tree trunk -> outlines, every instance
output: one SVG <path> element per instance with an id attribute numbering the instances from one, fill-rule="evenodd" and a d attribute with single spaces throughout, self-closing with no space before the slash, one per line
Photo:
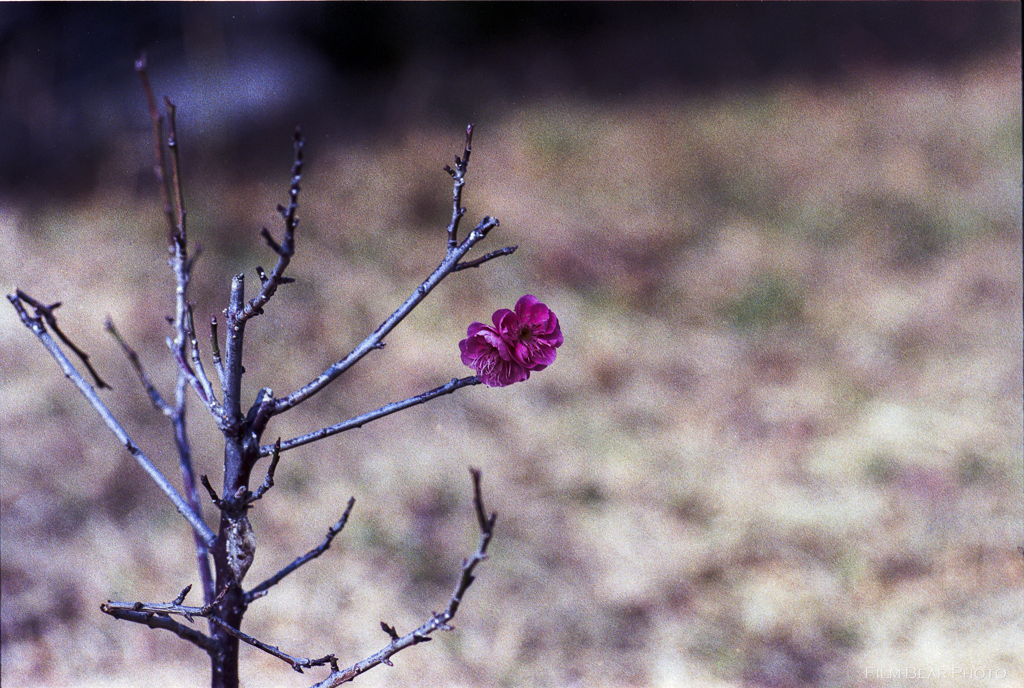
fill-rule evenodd
<path id="1" fill-rule="evenodd" d="M 217 618 L 233 628 L 240 629 L 246 606 L 242 582 L 255 554 L 255 543 L 246 513 L 247 509 L 248 485 L 252 468 L 259 459 L 259 438 L 254 438 L 248 423 L 242 422 L 236 432 L 225 433 L 225 472 L 222 499 L 225 506 L 222 508 L 218 536 L 212 551 L 216 575 L 216 593 L 227 590 L 215 606 Z M 211 688 L 239 688 L 238 662 L 239 640 L 214 623 L 211 632 L 219 650 L 211 656 L 212 670 Z"/>
<path id="2" fill-rule="evenodd" d="M 213 551 L 216 573 L 216 591 L 222 591 L 226 585 L 230 589 L 216 605 L 216 616 L 235 628 L 240 628 L 245 609 L 244 593 L 228 563 L 226 548 L 227 538 L 231 536 L 231 525 L 228 516 L 222 513 L 219 535 Z M 219 650 L 211 656 L 212 673 L 211 684 L 212 688 L 239 688 L 238 659 L 239 641 L 216 624 L 211 624 L 211 633 Z"/>

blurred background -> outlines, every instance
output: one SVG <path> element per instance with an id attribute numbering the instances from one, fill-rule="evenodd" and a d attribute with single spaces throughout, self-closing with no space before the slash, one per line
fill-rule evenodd
<path id="1" fill-rule="evenodd" d="M 1021 12 L 1019 3 L 558 5 L 454 4 L 5 4 L 0 11 L 0 265 L 7 284 L 46 302 L 61 300 L 60 323 L 115 389 L 102 395 L 168 477 L 178 476 L 170 432 L 101 323 L 109 313 L 167 395 L 175 373 L 163 343 L 174 304 L 146 110 L 132 62 L 145 50 L 155 91 L 176 102 L 191 243 L 202 250 L 191 287 L 198 322 L 224 309 L 231 275 L 274 263 L 257 234 L 263 225 L 281 235 L 275 204 L 287 201 L 293 127 L 301 123 L 307 142 L 294 279 L 249 328 L 246 395 L 268 385 L 281 397 L 349 353 L 442 259 L 452 188 L 443 168 L 462 152 L 464 126 L 476 123 L 465 228 L 487 213 L 501 220 L 481 251 L 518 244 L 516 255 L 452 276 L 375 351 L 325 392 L 271 424 L 264 441 L 300 434 L 466 375 L 456 349 L 467 325 L 531 292 L 558 313 L 566 339 L 554 366 L 509 389 L 472 388 L 282 456 L 276 486 L 251 516 L 260 547 L 247 581 L 255 584 L 318 543 L 354 495 L 352 520 L 331 549 L 250 607 L 245 630 L 298 656 L 336 654 L 345 666 L 383 647 L 382 619 L 406 633 L 446 603 L 462 560 L 477 544 L 467 466 L 482 467 L 487 505 L 500 513 L 495 542 L 456 619 L 456 629 L 359 678 L 362 686 L 1008 686 L 1024 682 L 1021 198 Z M 205 685 L 207 657 L 174 636 L 103 616 L 103 600 L 169 601 L 196 576 L 187 528 L 7 306 L 0 309 L 2 600 L 2 682 L 11 686 Z M 308 686 L 325 672 L 300 676 L 266 654 L 242 647 L 244 686 Z M 198 472 L 219 476 L 218 433 L 196 402 L 190 411 Z"/>

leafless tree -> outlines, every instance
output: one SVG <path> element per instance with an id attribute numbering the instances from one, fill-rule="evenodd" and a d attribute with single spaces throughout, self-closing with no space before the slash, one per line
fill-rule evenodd
<path id="1" fill-rule="evenodd" d="M 458 230 L 465 211 L 461 200 L 471 153 L 473 126 L 467 127 L 463 154 L 446 170 L 453 180 L 452 210 L 443 257 L 436 269 L 371 333 L 346 356 L 330 365 L 303 386 L 280 397 L 265 387 L 245 409 L 241 396 L 246 325 L 266 309 L 279 288 L 293 281 L 285 274 L 295 253 L 304 140 L 298 128 L 294 136 L 294 157 L 287 203 L 277 207 L 284 224 L 278 239 L 265 228 L 260 234 L 277 259 L 270 272 L 256 266 L 259 284 L 254 296 L 246 299 L 244 273 L 233 277 L 222 330 L 216 317 L 210 319 L 209 355 L 201 354 L 188 290 L 195 256 L 189 254 L 174 104 L 164 97 L 162 114 L 149 82 L 144 56 L 136 64 L 152 121 L 155 165 L 168 232 L 169 263 L 176 287 L 169 348 L 178 366 L 172 395 L 162 393 L 144 370 L 139 357 L 108 318 L 105 326 L 126 354 L 154 407 L 168 419 L 175 441 L 183 488 L 180 492 L 112 414 L 100 391 L 109 388 L 85 355 L 60 329 L 55 314 L 60 303 L 46 303 L 18 289 L 7 297 L 25 326 L 34 334 L 120 442 L 163 491 L 192 528 L 202 605 L 185 605 L 191 584 L 168 603 L 106 601 L 100 608 L 110 616 L 171 632 L 203 649 L 211 659 L 213 688 L 232 688 L 239 685 L 238 654 L 240 640 L 282 660 L 298 672 L 320 665 L 331 672 L 316 687 L 338 686 L 381 663 L 389 665 L 392 654 L 429 639 L 437 630 L 447 630 L 473 580 L 476 567 L 484 560 L 497 518 L 483 507 L 480 471 L 471 469 L 475 516 L 481 533 L 477 548 L 463 563 L 447 605 L 404 636 L 386 623 L 380 623 L 388 642 L 378 652 L 343 669 L 333 653 L 316 658 L 294 656 L 240 630 L 247 607 L 296 570 L 325 552 L 346 524 L 354 504 L 354 497 L 321 543 L 266 580 L 248 588 L 242 586 L 257 547 L 247 513 L 271 488 L 282 452 L 374 421 L 396 412 L 482 382 L 478 376 L 466 377 L 299 437 L 262 443 L 270 422 L 326 388 L 369 352 L 382 347 L 388 334 L 449 275 L 515 252 L 514 245 L 469 260 L 464 257 L 500 223 L 487 215 L 463 238 Z M 219 494 L 206 476 L 195 476 L 186 413 L 189 388 L 212 417 L 224 439 L 224 474 Z M 204 520 L 202 503 L 207 496 L 220 516 L 216 531 Z M 251 490 L 253 472 L 262 458 L 270 459 L 263 482 Z M 196 617 L 206 618 L 205 632 L 196 625 Z"/>

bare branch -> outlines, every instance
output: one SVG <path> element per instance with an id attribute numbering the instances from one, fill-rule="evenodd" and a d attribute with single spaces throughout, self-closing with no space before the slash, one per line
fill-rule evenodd
<path id="1" fill-rule="evenodd" d="M 172 419 L 172 423 L 179 460 L 179 467 L 182 475 L 184 494 L 188 504 L 201 519 L 203 514 L 196 483 L 195 473 L 192 461 L 191 447 L 187 433 L 185 410 L 183 394 L 178 397 L 182 402 Z M 202 586 L 204 600 L 208 602 L 213 599 L 215 589 L 209 554 L 210 548 L 207 542 L 200 534 L 193 531 L 193 535 L 196 552 L 196 560 Z"/>
<path id="2" fill-rule="evenodd" d="M 173 244 L 173 237 L 175 233 L 175 226 L 174 211 L 171 201 L 170 191 L 165 172 L 166 164 L 163 146 L 163 117 L 160 113 L 148 78 L 146 58 L 144 52 L 135 63 L 136 70 L 140 77 L 144 93 L 146 98 L 154 135 L 155 162 L 154 170 L 160 189 L 164 215 L 168 226 L 168 239 L 169 245 Z"/>
<path id="3" fill-rule="evenodd" d="M 184 350 L 176 345 L 168 336 L 167 343 L 178 364 L 179 371 L 195 392 L 197 396 L 218 423 L 222 422 L 223 410 L 210 388 L 208 379 L 204 382 L 185 358 Z M 194 348 L 191 353 L 194 362 L 198 360 L 198 349 Z M 186 324 L 187 337 L 192 341 L 196 341 Z"/>
<path id="4" fill-rule="evenodd" d="M 216 419 L 221 415 L 221 410 L 217 401 L 215 393 L 202 363 L 194 327 L 193 310 L 191 305 L 186 305 L 186 317 L 184 323 L 184 332 L 190 345 L 190 351 L 195 373 L 193 382 L 201 387 L 203 394 L 208 399 L 207 404 Z"/>
<path id="5" fill-rule="evenodd" d="M 210 328 L 211 332 L 211 354 L 215 369 L 218 375 L 220 383 L 223 388 L 225 382 L 224 369 L 218 339 L 218 322 L 215 316 L 211 316 Z"/>
<path id="6" fill-rule="evenodd" d="M 125 352 L 131 364 L 136 371 L 155 408 L 165 415 L 171 421 L 177 446 L 184 488 L 184 497 L 191 508 L 201 519 L 202 511 L 196 490 L 194 472 L 192 466 L 190 445 L 187 436 L 184 418 L 184 405 L 180 406 L 176 409 L 171 407 L 156 388 L 143 368 L 138 354 L 131 348 L 120 334 L 109 317 L 105 320 L 105 328 L 115 339 Z M 195 538 L 197 564 L 203 585 L 204 597 L 208 600 L 213 595 L 213 583 L 208 556 L 209 548 L 199 533 L 193 533 Z"/>
<path id="7" fill-rule="evenodd" d="M 292 656 L 282 651 L 277 647 L 267 644 L 231 626 L 217 617 L 210 615 L 209 620 L 236 638 L 286 662 L 298 673 L 303 673 L 302 669 L 329 664 L 336 667 L 336 656 L 330 654 L 318 659 L 301 658 Z"/>
<path id="8" fill-rule="evenodd" d="M 192 585 L 188 585 L 172 603 L 153 603 L 108 601 L 101 606 L 101 610 L 107 613 L 114 611 L 133 611 L 165 617 L 172 615 L 182 616 L 190 622 L 194 621 L 194 617 L 206 617 L 212 614 L 213 610 L 212 605 L 200 607 L 183 605 L 183 595 L 190 591 Z"/>
<path id="9" fill-rule="evenodd" d="M 53 311 L 61 306 L 61 302 L 56 302 L 50 305 L 46 305 L 32 298 L 20 289 L 16 289 L 16 297 L 32 306 L 36 312 L 36 319 L 42 318 L 46 323 L 57 335 L 64 344 L 73 351 L 92 376 L 97 387 L 101 389 L 110 389 L 109 385 L 100 377 L 89 362 L 89 356 L 75 345 L 60 329 L 54 316 Z M 13 298 L 8 294 L 8 300 Z"/>
<path id="10" fill-rule="evenodd" d="M 203 474 L 200 479 L 201 483 L 207 491 L 213 504 L 219 509 L 223 510 L 224 508 L 223 502 L 217 494 L 210 481 L 207 475 Z"/>
<path id="11" fill-rule="evenodd" d="M 280 255 L 282 251 L 282 247 L 273 237 L 267 228 L 263 227 L 261 230 L 260 234 L 265 240 L 269 247 L 276 253 Z"/>
<path id="12" fill-rule="evenodd" d="M 274 486 L 274 478 L 276 470 L 280 457 L 280 449 L 281 439 L 278 438 L 274 446 L 271 462 L 270 462 L 265 480 L 257 489 L 250 499 L 250 503 L 260 499 Z"/>
<path id="13" fill-rule="evenodd" d="M 183 247 L 187 246 L 187 238 L 185 221 L 186 213 L 181 182 L 178 143 L 175 118 L 176 108 L 173 102 L 166 95 L 164 99 L 165 109 L 167 113 L 168 135 L 167 146 L 170 153 L 171 188 L 173 192 L 173 198 L 177 214 L 175 230 L 173 236 L 176 243 Z"/>
<path id="14" fill-rule="evenodd" d="M 226 311 L 226 332 L 224 356 L 225 384 L 223 388 L 225 415 L 225 423 L 233 423 L 241 420 L 240 400 L 241 390 L 241 379 L 244 372 L 242 361 L 242 349 L 244 341 L 244 321 L 238 318 L 244 306 L 245 280 L 244 274 L 240 273 L 233 276 L 228 307 Z"/>
<path id="15" fill-rule="evenodd" d="M 472 135 L 474 124 L 469 124 L 466 130 L 466 141 L 463 156 L 454 158 L 456 164 L 454 169 L 446 165 L 444 169 L 453 178 L 453 203 L 452 216 L 448 228 L 448 246 L 450 250 L 458 245 L 457 235 L 459 222 L 467 210 L 460 204 L 471 151 Z"/>
<path id="16" fill-rule="evenodd" d="M 473 260 L 458 263 L 453 269 L 453 273 L 465 269 L 475 268 L 495 258 L 511 255 L 518 249 L 518 246 L 510 246 L 489 253 L 483 256 Z"/>
<path id="17" fill-rule="evenodd" d="M 445 277 L 458 269 L 459 262 L 474 245 L 486 237 L 490 230 L 500 225 L 497 219 L 486 216 L 480 222 L 460 244 L 457 240 L 457 227 L 465 210 L 461 205 L 461 196 L 467 170 L 471 147 L 473 125 L 468 125 L 466 135 L 466 145 L 462 159 L 456 156 L 456 168 L 445 167 L 454 180 L 453 195 L 453 213 L 448 230 L 448 244 L 445 257 L 433 272 L 371 335 L 366 338 L 348 355 L 329 367 L 316 379 L 285 397 L 277 400 L 266 416 L 258 418 L 255 426 L 259 431 L 264 427 L 270 416 L 284 412 L 319 392 L 369 352 L 379 347 L 385 338 Z"/>
<path id="18" fill-rule="evenodd" d="M 215 641 L 201 632 L 180 623 L 164 615 L 150 611 L 142 611 L 131 608 L 125 608 L 122 603 L 108 602 L 100 605 L 101 611 L 115 618 L 142 624 L 154 629 L 162 629 L 170 631 L 201 648 L 212 656 L 218 650 Z"/>
<path id="19" fill-rule="evenodd" d="M 343 422 L 280 443 L 279 451 L 284 451 L 316 441 L 344 431 L 360 427 L 365 424 L 391 414 L 425 402 L 443 395 L 450 394 L 461 388 L 481 383 L 475 375 L 464 378 L 456 378 L 442 386 L 398 402 L 393 402 L 377 409 L 352 418 Z M 260 456 L 268 456 L 273 452 L 276 445 L 266 445 L 260 447 Z"/>
<path id="20" fill-rule="evenodd" d="M 261 234 L 278 257 L 277 263 L 268 276 L 260 269 L 261 290 L 246 305 L 238 317 L 239 322 L 245 321 L 263 312 L 263 308 L 277 290 L 278 286 L 291 280 L 284 277 L 284 273 L 294 253 L 294 233 L 298 223 L 297 212 L 303 164 L 303 140 L 300 128 L 296 128 L 293 141 L 294 156 L 288 206 L 278 205 L 277 209 L 284 220 L 285 228 L 283 241 L 279 244 L 273 239 L 268 230 L 264 228 Z"/>
<path id="21" fill-rule="evenodd" d="M 469 559 L 463 562 L 462 575 L 445 613 L 446 621 L 454 617 L 461 602 L 463 595 L 475 579 L 473 573 L 476 566 L 486 558 L 486 551 L 493 535 L 493 531 L 498 515 L 493 511 L 488 517 L 484 508 L 481 483 L 483 473 L 478 469 L 470 467 L 474 490 L 474 506 L 481 533 L 481 540 L 477 552 Z"/>
<path id="22" fill-rule="evenodd" d="M 396 653 L 413 645 L 431 640 L 430 635 L 439 630 L 453 630 L 449 622 L 455 617 L 464 595 L 475 579 L 473 573 L 477 565 L 487 558 L 486 551 L 491 540 L 496 519 L 496 514 L 485 515 L 481 486 L 481 472 L 477 469 L 470 469 L 472 475 L 474 488 L 474 506 L 481 532 L 481 538 L 476 552 L 463 562 L 460 578 L 445 610 L 433 614 L 430 619 L 418 628 L 404 636 L 398 637 L 394 628 L 382 623 L 382 627 L 392 639 L 390 643 L 373 655 L 343 670 L 334 670 L 329 677 L 311 688 L 332 688 L 353 680 L 357 676 L 380 664 L 391 665 L 390 658 Z"/>
<path id="23" fill-rule="evenodd" d="M 8 294 L 8 299 L 15 308 L 24 325 L 34 333 L 55 360 L 62 371 L 87 399 L 118 440 L 122 444 L 169 498 L 177 509 L 208 545 L 213 543 L 215 536 L 212 531 L 139 447 L 134 442 L 100 398 L 95 390 L 81 375 L 49 334 L 39 317 L 31 318 L 21 303 L 21 293 L 18 289 L 17 296 Z"/>
<path id="24" fill-rule="evenodd" d="M 110 333 L 121 347 L 138 375 L 143 386 L 155 408 L 169 418 L 174 418 L 175 410 L 169 405 L 153 384 L 143 368 L 139 356 L 122 337 L 114 325 L 112 319 L 108 316 L 104 324 L 105 329 Z"/>
<path id="25" fill-rule="evenodd" d="M 195 617 L 204 617 L 231 635 L 288 663 L 297 673 L 302 673 L 302 669 L 329 664 L 336 668 L 335 658 L 332 654 L 319 659 L 298 658 L 283 652 L 277 647 L 269 645 L 237 629 L 216 616 L 214 604 L 199 607 L 182 605 L 184 599 L 192 585 L 187 585 L 173 602 L 169 603 L 116 602 L 110 601 L 101 605 L 101 611 L 118 618 L 142 623 L 152 628 L 163 628 L 176 633 L 181 637 L 198 645 L 208 652 L 214 651 L 216 647 L 214 640 L 196 631 L 170 619 L 170 615 L 179 615 L 185 617 L 191 623 Z M 227 589 L 226 587 L 215 602 L 219 600 Z"/>
<path id="26" fill-rule="evenodd" d="M 330 546 L 333 539 L 345 526 L 355 503 L 355 498 L 351 497 L 342 516 L 334 525 L 329 528 L 324 542 L 304 555 L 297 558 L 278 572 L 253 588 L 245 594 L 245 600 L 247 604 L 264 595 L 269 589 L 295 570 L 324 553 Z"/>
<path id="27" fill-rule="evenodd" d="M 187 302 L 187 290 L 193 266 L 199 251 L 189 258 L 185 222 L 184 197 L 182 191 L 174 104 L 165 99 L 169 122 L 169 139 L 167 143 L 171 153 L 171 175 L 167 174 L 168 163 L 164 148 L 163 133 L 164 118 L 160 113 L 148 77 L 144 53 L 136 63 L 151 118 L 154 148 L 154 170 L 160 190 L 164 216 L 168 227 L 168 240 L 169 264 L 175 279 L 175 315 L 173 321 L 175 335 L 172 347 L 176 358 L 183 360 L 186 340 L 185 321 Z M 173 428 L 185 498 L 195 513 L 201 518 L 202 512 L 198 496 L 190 442 L 186 424 L 186 387 L 189 383 L 187 373 L 179 366 L 174 395 L 174 407 L 168 416 Z M 209 558 L 209 548 L 203 536 L 194 532 L 197 564 L 206 601 L 211 600 L 215 591 Z M 148 390 L 152 399 L 154 390 Z"/>

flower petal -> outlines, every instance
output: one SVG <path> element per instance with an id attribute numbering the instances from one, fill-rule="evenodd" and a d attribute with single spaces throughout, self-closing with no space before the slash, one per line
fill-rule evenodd
<path id="1" fill-rule="evenodd" d="M 492 315 L 493 328 L 475 321 L 467 329 L 467 338 L 459 343 L 463 363 L 475 369 L 480 380 L 487 386 L 498 387 L 529 379 L 531 371 L 542 370 L 555 361 L 557 354 L 556 349 L 564 343 L 558 320 L 554 313 L 533 295 L 525 295 L 517 301 L 514 310 L 498 309 Z"/>

